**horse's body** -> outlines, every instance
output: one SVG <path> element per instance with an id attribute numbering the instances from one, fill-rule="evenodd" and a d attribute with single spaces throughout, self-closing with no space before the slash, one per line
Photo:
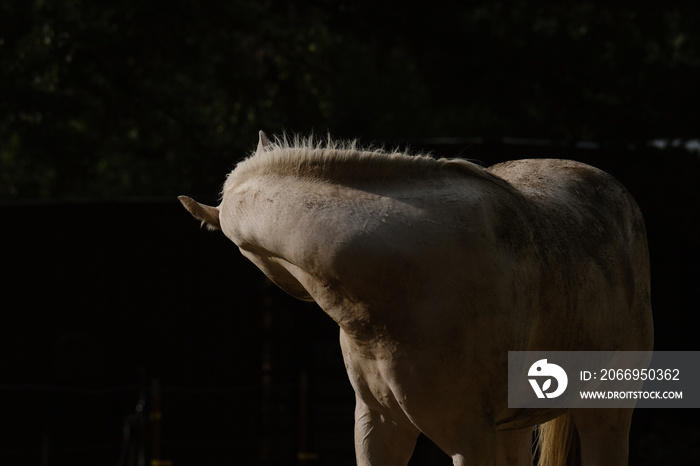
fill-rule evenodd
<path id="1" fill-rule="evenodd" d="M 532 427 L 558 417 L 544 437 L 542 456 L 555 463 L 563 461 L 576 425 L 584 465 L 626 465 L 631 410 L 514 410 L 507 407 L 507 352 L 521 350 L 651 350 L 653 337 L 650 302 L 648 253 L 643 219 L 634 201 L 619 183 L 602 171 L 576 162 L 559 160 L 526 160 L 499 164 L 487 170 L 465 161 L 316 147 L 308 141 L 298 147 L 281 142 L 270 144 L 262 133 L 257 152 L 228 175 L 219 207 L 203 206 L 188 198 L 180 198 L 194 216 L 221 230 L 273 281 L 296 298 L 315 301 L 340 327 L 340 342 L 348 374 L 356 394 L 356 449 L 358 465 L 405 465 L 411 456 L 418 433 L 423 432 L 460 465 L 530 464 Z"/>

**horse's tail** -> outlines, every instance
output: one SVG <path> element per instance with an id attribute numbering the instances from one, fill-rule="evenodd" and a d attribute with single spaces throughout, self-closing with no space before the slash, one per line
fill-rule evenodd
<path id="1" fill-rule="evenodd" d="M 573 420 L 571 412 L 567 411 L 566 413 L 554 419 L 539 426 L 536 455 L 539 454 L 539 459 L 538 466 L 578 466 L 581 464 L 580 455 L 580 442 L 578 433 Z"/>

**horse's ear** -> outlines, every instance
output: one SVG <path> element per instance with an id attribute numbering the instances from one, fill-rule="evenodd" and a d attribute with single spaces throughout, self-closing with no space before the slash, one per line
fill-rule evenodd
<path id="1" fill-rule="evenodd" d="M 219 218 L 219 210 L 218 208 L 198 203 L 198 202 L 191 198 L 186 196 L 178 196 L 178 198 L 187 211 L 194 217 L 202 222 L 202 226 L 206 225 L 208 229 L 213 231 L 221 229 Z"/>
<path id="2" fill-rule="evenodd" d="M 261 130 L 259 132 L 259 141 L 256 152 L 259 153 L 261 152 L 267 147 L 271 144 L 268 138 L 265 133 Z"/>

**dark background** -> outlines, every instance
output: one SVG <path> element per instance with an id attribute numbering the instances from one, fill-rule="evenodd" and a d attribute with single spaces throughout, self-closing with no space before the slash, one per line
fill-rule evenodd
<path id="1" fill-rule="evenodd" d="M 334 136 L 478 160 L 485 164 L 526 157 L 575 158 L 609 171 L 627 186 L 639 203 L 647 221 L 652 261 L 652 287 L 658 350 L 697 350 L 699 255 L 700 159 L 694 145 L 700 106 L 700 8 L 665 4 L 624 6 L 582 2 L 535 6 L 530 2 L 474 2 L 450 6 L 401 2 L 325 2 L 69 1 L 0 1 L 0 206 L 3 277 L 0 282 L 0 463 L 11 465 L 93 465 L 134 464 L 127 453 L 143 445 L 147 459 L 157 456 L 179 465 L 238 464 L 354 464 L 352 441 L 353 394 L 343 370 L 335 324 L 313 305 L 296 302 L 265 281 L 222 235 L 205 233 L 174 199 L 184 193 L 213 204 L 226 173 L 256 146 L 258 129 Z M 700 435 L 691 411 L 638 410 L 633 428 L 631 464 L 698 464 Z M 421 440 L 414 464 L 444 464 L 446 458 Z"/>

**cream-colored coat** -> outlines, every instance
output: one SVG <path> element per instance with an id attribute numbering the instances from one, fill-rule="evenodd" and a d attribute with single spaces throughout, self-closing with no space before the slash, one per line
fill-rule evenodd
<path id="1" fill-rule="evenodd" d="M 562 440 L 577 427 L 583 465 L 625 465 L 631 410 L 516 410 L 507 408 L 507 352 L 518 350 L 650 350 L 653 336 L 650 302 L 648 253 L 643 219 L 633 199 L 621 185 L 606 173 L 581 163 L 561 160 L 526 160 L 502 163 L 487 170 L 468 162 L 362 151 L 353 147 L 317 146 L 311 140 L 270 143 L 262 132 L 257 152 L 228 175 L 219 207 L 205 206 L 183 196 L 180 200 L 195 217 L 224 232 L 271 280 L 296 298 L 315 301 L 340 326 L 340 342 L 348 375 L 356 394 L 356 457 L 359 465 L 405 465 L 411 456 L 417 435 L 422 431 L 459 465 L 530 464 L 532 427 L 554 419 L 541 454 L 551 465 L 564 460 L 569 443 Z"/>

